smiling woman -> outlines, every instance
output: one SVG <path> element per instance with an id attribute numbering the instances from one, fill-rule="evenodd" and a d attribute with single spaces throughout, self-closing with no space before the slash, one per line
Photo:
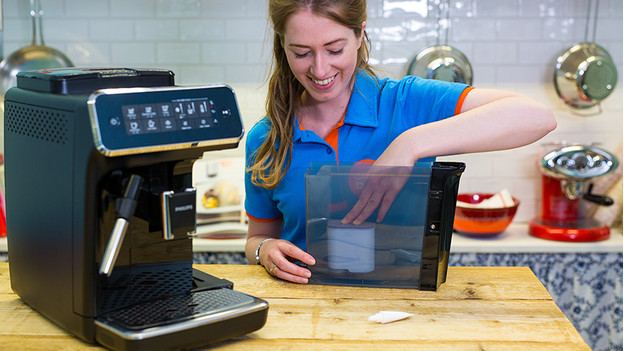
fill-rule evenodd
<path id="1" fill-rule="evenodd" d="M 368 63 L 370 42 L 366 32 L 366 0 L 269 0 L 269 16 L 274 30 L 273 59 L 266 103 L 266 116 L 248 132 L 246 146 L 247 168 L 245 179 L 246 192 L 245 207 L 250 220 L 245 251 L 249 262 L 263 265 L 271 275 L 298 283 L 307 283 L 311 272 L 291 262 L 299 261 L 313 266 L 315 259 L 306 251 L 306 219 L 304 174 L 312 162 L 330 163 L 372 161 L 374 166 L 413 167 L 418 160 L 430 161 L 435 156 L 506 149 L 525 145 L 540 139 L 556 126 L 551 112 L 541 104 L 525 96 L 506 91 L 486 89 L 474 89 L 468 85 L 409 77 L 397 81 L 379 78 Z M 383 221 L 384 214 L 393 201 L 395 192 L 380 188 L 363 191 L 358 202 L 342 220 L 344 224 L 362 224 L 378 208 L 377 222 Z"/>
<path id="2" fill-rule="evenodd" d="M 314 131 L 323 139 L 327 134 L 327 128 L 337 124 L 350 98 L 353 73 L 356 67 L 357 50 L 361 47 L 363 30 L 358 38 L 352 30 L 329 19 L 304 12 L 298 12 L 288 19 L 286 25 L 287 30 L 283 37 L 284 45 L 288 62 L 293 74 L 306 91 L 305 99 L 300 107 L 298 118 L 299 123 L 308 130 Z M 320 106 L 328 110 L 334 110 L 329 114 L 319 114 L 314 111 Z M 328 116 L 330 120 L 319 120 Z"/>

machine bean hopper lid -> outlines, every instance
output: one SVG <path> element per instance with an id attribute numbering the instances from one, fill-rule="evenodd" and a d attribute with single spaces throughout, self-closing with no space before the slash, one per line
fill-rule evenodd
<path id="1" fill-rule="evenodd" d="M 103 68 L 82 68 L 72 67 L 70 68 L 46 69 L 34 71 L 25 71 L 17 73 L 17 87 L 33 91 L 67 95 L 80 94 L 88 94 L 98 89 L 111 88 L 133 87 L 174 86 L 174 74 L 171 70 L 157 69 Z"/>

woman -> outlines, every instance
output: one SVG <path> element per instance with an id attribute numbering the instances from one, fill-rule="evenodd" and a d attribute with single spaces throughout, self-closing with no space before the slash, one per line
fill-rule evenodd
<path id="1" fill-rule="evenodd" d="M 368 63 L 369 41 L 366 32 L 366 0 L 269 0 L 269 13 L 274 29 L 274 59 L 266 104 L 267 116 L 253 127 L 247 135 L 246 210 L 250 218 L 245 256 L 251 263 L 262 264 L 271 275 L 293 282 L 307 283 L 311 271 L 291 262 L 299 261 L 313 266 L 315 259 L 305 251 L 305 193 L 304 175 L 311 161 L 332 162 L 374 160 L 374 166 L 412 166 L 419 160 L 430 157 L 514 148 L 534 142 L 555 128 L 556 123 L 552 114 L 546 107 L 527 97 L 511 92 L 486 89 L 473 89 L 465 85 L 410 77 L 397 81 L 377 78 Z M 381 204 L 380 213 L 387 202 L 383 194 L 368 194 L 342 221 L 360 224 Z"/>

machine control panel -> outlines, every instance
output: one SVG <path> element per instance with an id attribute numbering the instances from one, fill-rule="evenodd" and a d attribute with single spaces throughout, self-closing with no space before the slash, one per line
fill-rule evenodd
<path id="1" fill-rule="evenodd" d="M 88 103 L 96 148 L 106 156 L 114 156 L 185 148 L 193 146 L 203 146 L 232 143 L 240 140 L 244 131 L 235 95 L 229 86 L 213 86 L 189 87 L 171 86 L 171 87 L 103 89 L 91 94 Z"/>

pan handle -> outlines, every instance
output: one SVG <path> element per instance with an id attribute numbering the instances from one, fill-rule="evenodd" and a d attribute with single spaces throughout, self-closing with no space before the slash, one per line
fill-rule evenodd
<path id="1" fill-rule="evenodd" d="M 41 18 L 42 16 L 42 12 L 41 7 L 40 0 L 30 0 L 30 14 L 32 18 L 32 32 L 33 30 L 32 39 L 32 44 L 33 46 L 37 45 L 37 36 L 39 37 L 40 41 L 39 45 L 43 46 L 45 45 L 43 37 L 42 22 Z"/>
<path id="2" fill-rule="evenodd" d="M 594 116 L 602 114 L 603 111 L 600 102 L 599 102 L 585 110 L 572 110 L 571 113 L 583 117 L 587 117 Z M 583 111 L 585 112 L 580 112 Z"/>
<path id="3" fill-rule="evenodd" d="M 0 0 L 0 59 L 3 59 L 4 57 L 3 45 L 4 43 L 3 22 L 4 24 L 3 17 L 3 0 Z"/>

